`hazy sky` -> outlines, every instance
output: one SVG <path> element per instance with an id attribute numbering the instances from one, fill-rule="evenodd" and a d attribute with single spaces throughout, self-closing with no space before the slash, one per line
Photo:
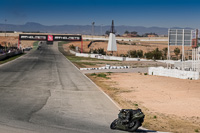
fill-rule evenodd
<path id="1" fill-rule="evenodd" d="M 7 19 L 6 23 L 13 24 L 24 24 L 27 22 L 35 22 L 40 23 L 44 25 L 77 25 L 75 24 L 84 25 L 90 25 L 94 21 L 96 25 L 110 25 L 113 18 L 115 25 L 143 26 L 148 27 L 156 26 L 161 27 L 183 27 L 200 28 L 200 0 L 0 0 L 0 23 L 5 23 L 5 19 Z"/>

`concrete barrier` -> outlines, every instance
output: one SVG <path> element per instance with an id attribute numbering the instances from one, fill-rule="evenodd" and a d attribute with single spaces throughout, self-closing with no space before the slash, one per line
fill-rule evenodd
<path id="1" fill-rule="evenodd" d="M 0 60 L 3 60 L 7 58 L 12 57 L 16 55 L 21 54 L 23 52 L 20 50 L 18 51 L 14 51 L 9 53 L 1 54 L 0 56 Z"/>
<path id="2" fill-rule="evenodd" d="M 124 61 L 154 61 L 150 59 L 133 58 L 125 57 L 108 56 L 106 55 L 96 54 L 91 54 L 81 53 L 77 53 L 73 51 L 69 51 L 73 54 L 75 54 L 75 56 L 83 57 L 94 58 L 107 60 L 111 60 Z M 155 60 L 158 62 L 167 63 L 174 64 L 176 64 L 174 63 L 179 61 L 167 60 Z"/>
<path id="3" fill-rule="evenodd" d="M 2 54 L 1 56 L 0 54 L 0 60 L 2 60 L 6 58 L 8 56 L 6 54 Z"/>
<path id="4" fill-rule="evenodd" d="M 169 69 L 162 67 L 149 67 L 148 70 L 148 74 L 151 75 L 163 76 L 170 77 L 178 78 L 183 79 L 191 79 L 198 80 L 199 78 L 199 72 L 191 71 L 184 71 L 176 69 Z"/>

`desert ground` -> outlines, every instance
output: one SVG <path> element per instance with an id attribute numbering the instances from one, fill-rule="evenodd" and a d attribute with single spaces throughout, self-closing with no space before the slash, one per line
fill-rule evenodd
<path id="1" fill-rule="evenodd" d="M 3 36 L 0 36 L 0 44 L 3 46 L 13 47 L 17 47 L 18 43 L 18 37 L 16 36 L 5 36 L 7 37 Z M 33 46 L 33 42 L 35 41 L 21 41 L 21 46 L 22 48 L 31 47 Z"/>
<path id="2" fill-rule="evenodd" d="M 107 78 L 97 77 L 99 76 L 93 76 L 96 74 L 88 74 L 87 76 L 89 77 L 101 88 L 122 108 L 133 108 L 131 109 L 141 108 L 144 112 L 146 114 L 145 119 L 143 126 L 150 129 L 161 131 L 173 132 L 182 133 L 186 133 L 199 132 L 200 128 L 200 97 L 199 99 L 200 91 L 199 86 L 200 80 L 187 80 L 165 77 L 153 76 L 147 75 L 140 73 L 107 73 Z"/>
<path id="3" fill-rule="evenodd" d="M 146 115 L 145 120 L 143 126 L 149 129 L 160 131 L 172 132 L 179 133 L 185 133 L 200 132 L 200 97 L 199 99 L 200 91 L 199 86 L 200 80 L 186 80 L 174 78 L 167 77 L 153 76 L 147 75 L 143 73 L 104 73 L 108 77 L 99 77 L 97 72 L 97 74 L 86 74 L 90 78 L 102 89 L 122 108 L 131 108 L 133 109 L 140 108 L 144 111 Z M 146 52 L 159 48 L 161 50 L 167 46 L 167 42 L 163 43 L 153 42 L 136 42 L 136 45 L 118 45 L 118 54 L 125 54 L 129 50 L 142 50 Z M 133 65 L 133 66 L 139 63 L 141 64 L 137 67 L 147 66 L 151 66 L 153 62 L 120 62 L 125 64 L 127 63 Z M 92 48 L 104 48 L 106 51 L 107 44 L 106 42 L 95 42 Z M 71 45 L 80 46 L 80 42 L 72 42 L 64 45 L 65 50 Z M 85 41 L 83 47 L 84 51 L 88 53 L 90 48 L 86 48 L 90 41 Z M 171 52 L 172 50 L 178 46 L 170 46 Z M 185 49 L 190 50 L 190 47 L 185 47 Z M 163 65 L 164 64 L 156 64 L 156 66 Z M 91 67 L 86 65 L 85 67 Z M 83 61 L 86 62 L 86 60 Z"/>

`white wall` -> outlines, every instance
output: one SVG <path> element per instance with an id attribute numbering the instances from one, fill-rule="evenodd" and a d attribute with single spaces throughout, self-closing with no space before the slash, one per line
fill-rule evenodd
<path id="1" fill-rule="evenodd" d="M 199 72 L 189 71 L 185 71 L 174 69 L 169 69 L 162 67 L 149 67 L 148 70 L 148 74 L 151 75 L 155 75 L 162 76 L 171 77 L 183 79 L 193 79 L 198 80 L 199 78 Z"/>
<path id="2" fill-rule="evenodd" d="M 77 53 L 74 55 L 81 57 L 87 57 L 101 59 L 110 60 L 114 60 L 123 61 L 126 59 L 123 57 L 118 57 L 112 56 L 108 56 L 96 54 L 89 54 L 81 53 Z"/>

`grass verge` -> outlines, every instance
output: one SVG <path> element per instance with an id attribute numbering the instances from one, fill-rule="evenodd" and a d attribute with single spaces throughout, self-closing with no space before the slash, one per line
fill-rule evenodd
<path id="1" fill-rule="evenodd" d="M 39 41 L 37 41 L 33 43 L 33 49 L 37 49 Z"/>
<path id="2" fill-rule="evenodd" d="M 66 44 L 71 42 L 60 42 L 59 41 L 58 46 L 59 51 L 65 55 L 67 59 L 71 61 L 76 66 L 79 68 L 85 68 L 89 66 L 90 67 L 95 67 L 99 64 L 107 64 L 103 62 L 121 62 L 119 61 L 110 60 L 98 59 L 94 58 L 82 57 L 78 57 L 74 55 L 70 54 L 70 52 L 69 51 L 65 51 L 63 47 L 63 44 Z"/>

